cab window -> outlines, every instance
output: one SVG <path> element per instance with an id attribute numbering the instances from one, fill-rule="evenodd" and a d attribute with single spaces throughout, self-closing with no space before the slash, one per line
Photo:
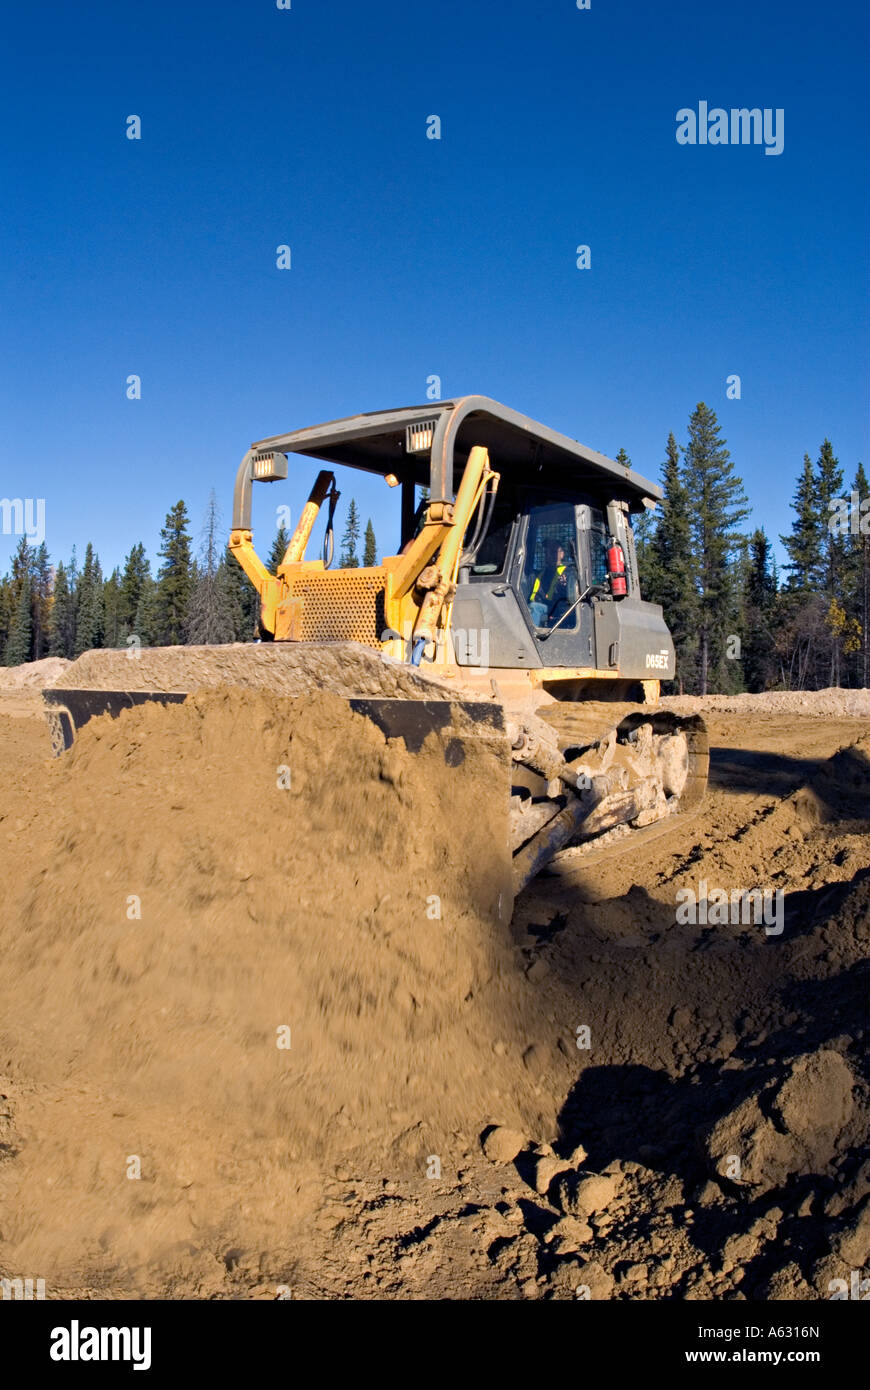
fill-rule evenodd
<path id="1" fill-rule="evenodd" d="M 577 608 L 571 609 L 578 596 L 578 587 L 575 510 L 569 503 L 530 508 L 520 589 L 533 622 L 537 628 L 550 629 L 561 619 L 560 628 L 571 630 L 577 627 Z"/>
<path id="2" fill-rule="evenodd" d="M 502 574 L 505 567 L 510 539 L 516 520 L 516 502 L 506 497 L 502 499 L 497 498 L 490 526 L 486 536 L 480 546 L 470 568 L 471 576 L 490 576 Z"/>
<path id="3" fill-rule="evenodd" d="M 607 577 L 607 561 L 608 535 L 606 521 L 603 510 L 592 506 L 589 510 L 589 584 L 605 584 Z"/>

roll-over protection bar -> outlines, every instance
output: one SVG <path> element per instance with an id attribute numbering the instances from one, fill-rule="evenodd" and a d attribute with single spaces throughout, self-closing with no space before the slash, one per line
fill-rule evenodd
<path id="1" fill-rule="evenodd" d="M 589 483 L 612 485 L 612 495 L 624 497 L 637 512 L 643 509 L 644 500 L 660 500 L 662 490 L 643 476 L 592 449 L 485 396 L 468 396 L 457 399 L 354 416 L 256 441 L 244 456 L 237 473 L 233 512 L 233 529 L 248 531 L 251 525 L 251 484 L 255 477 L 254 462 L 261 455 L 295 453 L 385 476 L 395 474 L 412 500 L 414 485 L 429 484 L 431 502 L 453 503 L 455 495 L 455 465 L 464 468 L 470 447 L 485 446 L 502 475 L 575 491 Z"/>

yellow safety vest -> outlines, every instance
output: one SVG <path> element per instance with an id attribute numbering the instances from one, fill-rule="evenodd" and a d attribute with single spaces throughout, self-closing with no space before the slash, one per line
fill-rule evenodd
<path id="1" fill-rule="evenodd" d="M 552 591 L 556 581 L 556 577 L 564 573 L 566 566 L 565 564 L 556 566 L 554 577 L 545 596 L 545 600 L 550 600 L 553 596 Z M 540 575 L 535 580 L 530 596 L 529 601 L 534 601 L 541 583 Z"/>

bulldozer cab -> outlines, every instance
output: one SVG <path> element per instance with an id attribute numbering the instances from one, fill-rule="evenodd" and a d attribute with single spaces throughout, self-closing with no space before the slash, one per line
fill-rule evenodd
<path id="1" fill-rule="evenodd" d="M 659 607 L 644 602 L 640 592 L 630 517 L 659 498 L 659 489 L 634 471 L 485 397 L 469 398 L 359 416 L 258 441 L 245 455 L 237 477 L 231 548 L 260 591 L 264 637 L 282 641 L 358 640 L 414 664 L 534 672 L 538 684 L 621 682 L 620 696 L 629 684 L 673 675 L 673 647 Z M 293 453 L 381 475 L 402 494 L 400 551 L 370 570 L 329 571 L 323 561 L 305 559 L 305 548 L 319 508 L 335 479 L 322 471 L 275 577 L 257 559 L 251 544 L 250 483 L 287 477 L 287 455 Z M 429 489 L 425 502 L 417 504 L 419 488 Z"/>
<path id="2" fill-rule="evenodd" d="M 490 582 L 501 575 L 519 598 L 521 609 L 532 627 L 537 648 L 547 661 L 580 665 L 594 647 L 593 597 L 607 593 L 607 526 L 605 509 L 591 501 L 555 499 L 537 490 L 507 487 L 493 520 L 493 527 L 470 564 L 461 571 L 463 581 L 471 585 Z"/>

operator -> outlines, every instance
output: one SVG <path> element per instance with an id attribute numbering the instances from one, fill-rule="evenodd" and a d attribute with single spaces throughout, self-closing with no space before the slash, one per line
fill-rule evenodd
<path id="1" fill-rule="evenodd" d="M 545 567 L 535 579 L 529 597 L 529 606 L 533 622 L 540 628 L 546 624 L 550 611 L 558 600 L 566 597 L 567 591 L 565 556 L 564 547 L 554 540 L 547 543 Z"/>

